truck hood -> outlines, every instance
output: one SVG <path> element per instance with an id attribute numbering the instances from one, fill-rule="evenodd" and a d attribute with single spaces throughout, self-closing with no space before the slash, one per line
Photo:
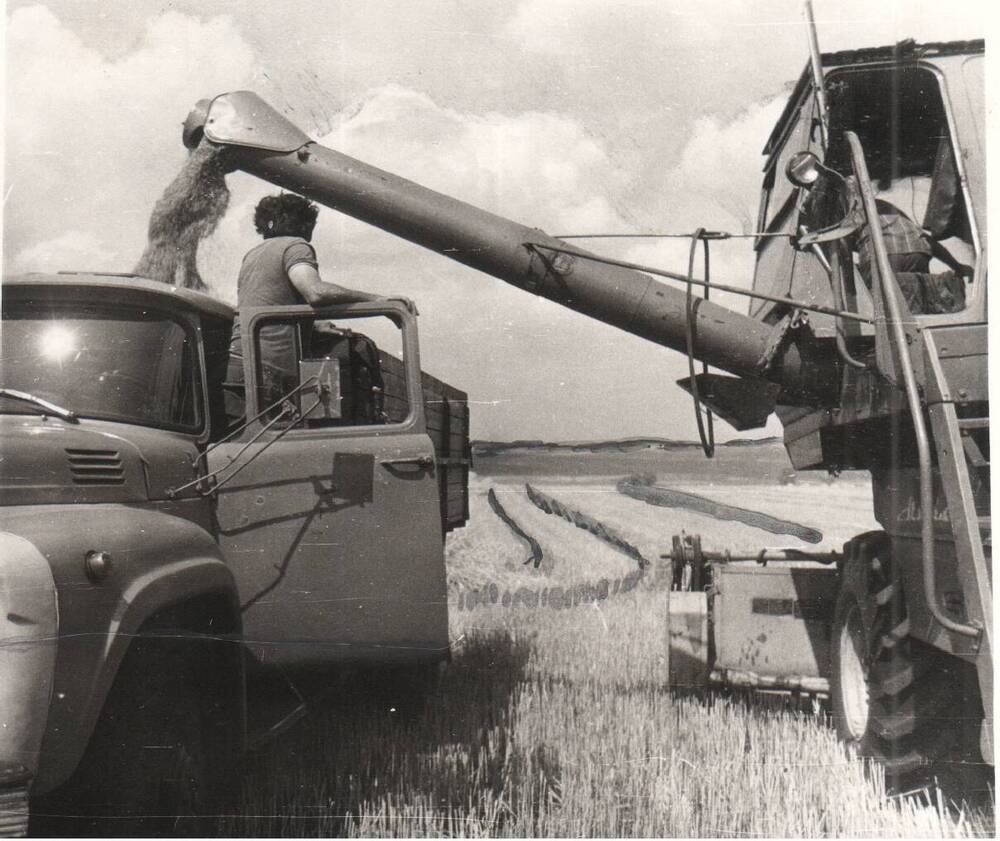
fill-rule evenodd
<path id="1" fill-rule="evenodd" d="M 83 420 L 76 425 L 49 416 L 0 416 L 0 506 L 54 503 L 125 503 L 164 499 L 168 488 L 179 486 L 195 478 L 196 447 L 191 440 L 170 432 L 108 422 Z"/>

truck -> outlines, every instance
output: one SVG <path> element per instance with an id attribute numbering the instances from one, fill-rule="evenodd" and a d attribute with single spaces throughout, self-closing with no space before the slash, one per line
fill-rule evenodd
<path id="1" fill-rule="evenodd" d="M 828 695 L 838 732 L 853 751 L 877 760 L 892 785 L 905 786 L 946 764 L 993 766 L 992 590 L 989 449 L 986 173 L 983 40 L 918 44 L 911 40 L 884 47 L 821 54 L 813 32 L 810 58 L 765 146 L 759 217 L 754 239 L 755 271 L 749 288 L 718 283 L 709 276 L 709 246 L 725 232 L 694 230 L 686 273 L 604 257 L 321 146 L 250 91 L 234 92 L 197 102 L 184 125 L 183 140 L 190 149 L 213 149 L 230 169 L 242 170 L 595 319 L 688 355 L 690 375 L 678 383 L 691 394 L 706 454 L 714 449 L 706 414 L 713 412 L 739 431 L 760 428 L 776 414 L 791 464 L 796 472 L 859 470 L 870 472 L 877 530 L 858 535 L 834 555 L 758 564 L 682 546 L 667 556 L 687 570 L 690 590 L 670 593 L 670 666 L 675 685 L 703 689 L 716 684 Z M 916 231 L 933 261 L 906 267 L 890 220 Z M 707 299 L 711 288 L 746 295 L 751 302 L 745 315 Z"/>
<path id="2" fill-rule="evenodd" d="M 838 731 L 853 751 L 878 759 L 891 781 L 904 782 L 960 755 L 993 766 L 993 677 L 987 330 L 983 41 L 895 45 L 812 56 L 766 146 L 753 282 L 748 288 L 727 286 L 695 272 L 697 254 L 726 233 L 696 230 L 686 273 L 613 260 L 436 192 L 320 145 L 250 91 L 231 92 L 197 102 L 184 124 L 183 142 L 250 174 L 389 231 L 522 289 L 689 356 L 691 375 L 679 382 L 692 395 L 706 451 L 712 451 L 706 408 L 742 431 L 760 428 L 776 414 L 795 471 L 868 470 L 880 530 L 858 535 L 822 564 L 774 561 L 760 566 L 679 542 L 671 556 L 688 588 L 669 595 L 671 673 L 679 689 L 724 685 L 828 693 Z M 420 395 L 414 322 L 404 306 L 360 305 L 319 315 L 308 308 L 242 313 L 249 424 L 231 439 L 206 420 L 218 413 L 209 385 L 220 377 L 229 314 L 200 296 L 130 280 L 28 277 L 5 289 L 4 307 L 42 308 L 76 288 L 75 312 L 121 304 L 100 335 L 137 320 L 146 330 L 170 300 L 178 327 L 162 324 L 155 345 L 163 349 L 172 331 L 177 360 L 191 359 L 190 391 L 133 352 L 139 339 L 122 339 L 112 358 L 86 376 L 130 394 L 140 374 L 167 388 L 170 397 L 139 401 L 141 419 L 98 416 L 43 388 L 32 363 L 20 388 L 4 391 L 5 451 L 5 480 L 22 482 L 4 513 L 6 590 L 17 690 L 5 713 L 20 741 L 3 747 L 16 761 L 5 788 L 14 797 L 46 792 L 77 768 L 93 722 L 108 705 L 106 685 L 117 684 L 120 660 L 138 643 L 171 649 L 180 637 L 204 650 L 190 667 L 231 654 L 230 640 L 254 654 L 248 662 L 286 669 L 371 646 L 383 657 L 407 634 L 435 658 L 446 648 L 440 556 L 415 553 L 413 518 L 436 514 L 433 542 L 466 514 L 444 470 L 467 470 L 450 432 L 433 452 Z M 961 253 L 972 269 L 968 283 L 939 271 L 902 275 L 887 246 L 875 185 L 909 191 L 929 237 Z M 344 377 L 356 332 L 384 344 L 381 331 L 347 329 L 346 320 L 378 315 L 400 327 L 409 419 L 393 425 L 370 376 Z M 276 322 L 296 329 L 301 352 L 298 383 L 279 404 L 262 405 L 254 346 L 261 329 Z M 357 379 L 373 392 L 366 417 L 383 417 L 382 426 L 344 427 L 338 391 Z M 124 619 L 146 584 L 163 578 L 165 612 Z M 37 344 L 64 367 L 88 356 L 62 332 Z M 752 301 L 745 315 L 695 294 L 695 287 L 744 293 Z M 217 583 L 188 608 L 178 577 L 191 568 Z M 850 182 L 855 195 L 847 225 L 819 197 Z M 204 712 L 238 719 L 239 695 Z M 863 237 L 875 259 L 862 272 L 854 255 Z M 293 617 L 281 613 L 280 589 L 302 603 Z M 102 477 L 83 497 L 76 479 Z M 53 464 L 47 485 L 39 483 L 38 464 Z M 191 547 L 175 565 L 163 561 L 180 547 Z M 74 608 L 81 593 L 103 607 Z M 282 645 L 268 643 L 283 615 Z M 392 502 L 392 518 L 379 519 L 382 499 Z M 157 518 L 172 526 L 157 543 Z M 318 584 L 333 563 L 342 574 Z"/>
<path id="3" fill-rule="evenodd" d="M 146 834 L 172 831 L 174 818 L 215 808 L 243 750 L 295 718 L 324 682 L 378 668 L 390 676 L 432 677 L 449 652 L 443 536 L 466 522 L 469 454 L 467 395 L 421 371 L 415 315 L 399 300 L 329 308 L 281 307 L 244 312 L 247 421 L 233 430 L 226 419 L 223 389 L 234 311 L 207 295 L 135 277 L 67 273 L 6 278 L 3 299 L 0 506 L 2 622 L 0 831 L 12 836 L 26 831 L 31 801 L 32 830 L 50 834 Z M 259 329 L 276 322 L 293 327 L 303 381 L 275 406 L 260 405 Z M 59 824 L 56 815 L 80 816 Z"/>

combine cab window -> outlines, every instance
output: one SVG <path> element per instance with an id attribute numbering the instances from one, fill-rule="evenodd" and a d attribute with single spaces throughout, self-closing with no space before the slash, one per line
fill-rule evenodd
<path id="1" fill-rule="evenodd" d="M 975 265 L 976 249 L 967 198 L 962 185 L 939 78 L 932 70 L 916 65 L 902 68 L 848 69 L 832 72 L 828 78 L 831 124 L 831 143 L 826 163 L 846 176 L 851 173 L 850 152 L 843 132 L 854 131 L 861 141 L 878 199 L 893 206 L 923 230 L 960 264 Z M 931 263 L 925 284 L 928 290 L 924 313 L 956 312 L 955 291 L 960 302 L 967 297 L 961 279 L 948 278 L 948 266 L 936 259 Z M 934 289 L 945 289 L 948 301 L 938 301 Z"/>
<path id="2" fill-rule="evenodd" d="M 986 273 L 976 266 L 981 251 L 973 209 L 982 180 L 978 134 L 981 90 L 978 70 L 983 62 L 972 60 L 932 67 L 919 62 L 846 66 L 830 70 L 825 77 L 829 110 L 829 145 L 825 152 L 819 146 L 814 101 L 807 86 L 795 108 L 788 109 L 769 143 L 759 220 L 762 229 L 772 233 L 796 233 L 802 225 L 811 231 L 835 225 L 849 209 L 847 186 L 838 199 L 832 189 L 810 204 L 803 193 L 796 193 L 785 172 L 788 159 L 798 152 L 811 151 L 846 178 L 854 173 L 846 133 L 853 132 L 859 137 L 878 202 L 883 232 L 907 304 L 914 315 L 948 315 L 961 312 L 983 297 L 976 284 Z M 796 250 L 782 238 L 762 237 L 758 240 L 754 289 L 773 294 L 832 306 L 835 295 L 826 272 L 812 253 Z M 871 314 L 869 254 L 863 254 L 866 237 L 863 232 L 844 240 L 841 257 L 858 265 L 845 279 L 845 303 L 865 314 Z M 751 315 L 771 321 L 783 314 L 782 307 L 766 302 L 750 302 Z M 834 320 L 817 315 L 811 322 L 818 334 L 833 335 Z M 945 75 L 951 100 L 945 96 Z"/>
<path id="3" fill-rule="evenodd" d="M 83 416 L 193 432 L 201 427 L 201 413 L 197 398 L 197 361 L 195 340 L 180 323 L 163 314 L 97 308 L 33 306 L 5 308 L 3 315 L 2 350 L 0 357 L 0 387 L 28 393 Z M 29 403 L 0 398 L 0 410 L 4 413 L 37 413 L 38 409 Z"/>
<path id="4" fill-rule="evenodd" d="M 287 400 L 305 417 L 299 426 L 311 427 L 384 425 L 403 423 L 410 415 L 401 331 L 387 316 L 341 317 L 335 321 L 307 318 L 269 319 L 260 326 L 255 337 L 258 349 L 256 379 L 260 409 L 274 405 L 268 416 L 274 418 Z M 317 395 L 316 386 L 323 388 Z"/>

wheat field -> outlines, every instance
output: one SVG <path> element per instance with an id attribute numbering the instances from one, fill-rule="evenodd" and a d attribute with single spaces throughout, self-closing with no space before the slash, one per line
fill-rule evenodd
<path id="1" fill-rule="evenodd" d="M 956 803 L 953 796 L 932 788 L 905 796 L 886 796 L 877 769 L 846 755 L 818 702 L 792 704 L 787 698 L 716 694 L 705 699 L 673 696 L 666 687 L 666 586 L 659 556 L 681 530 L 702 535 L 707 548 L 815 547 L 790 538 L 673 509 L 654 508 L 616 493 L 609 477 L 533 478 L 531 483 L 576 509 L 595 515 L 638 548 L 652 565 L 636 579 L 636 560 L 529 503 L 518 477 L 473 477 L 470 525 L 449 537 L 447 547 L 453 659 L 433 694 L 405 716 L 400 685 L 344 685 L 268 750 L 248 761 L 239 811 L 218 821 L 218 834 L 243 836 L 386 837 L 993 837 L 993 812 L 987 803 Z M 728 502 L 823 528 L 823 548 L 837 548 L 852 535 L 873 527 L 869 486 L 849 479 L 833 484 L 683 487 Z M 488 507 L 485 495 L 492 486 L 507 512 L 544 548 L 540 567 L 524 564 L 529 549 Z M 575 584 L 611 581 L 604 598 L 591 595 L 574 606 L 568 594 Z M 536 593 L 535 600 L 510 598 L 518 593 Z"/>

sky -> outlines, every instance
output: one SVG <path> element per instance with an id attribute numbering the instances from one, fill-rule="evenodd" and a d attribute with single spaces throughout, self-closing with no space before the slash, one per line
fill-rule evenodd
<path id="1" fill-rule="evenodd" d="M 808 55 L 801 0 L 419 0 L 268 0 L 129 0 L 8 0 L 6 5 L 3 272 L 73 269 L 128 272 L 142 253 L 149 214 L 158 196 L 185 160 L 179 125 L 197 100 L 235 89 L 253 89 L 322 144 L 522 223 L 554 233 L 747 230 L 756 217 L 762 147 Z M 570 440 L 648 435 L 696 437 L 690 397 L 673 384 L 686 374 L 687 359 L 325 209 L 314 237 L 324 278 L 349 286 L 413 298 L 419 306 L 422 367 L 470 394 L 475 438 Z M 889 44 L 907 37 L 930 41 L 984 37 L 984 1 L 814 0 L 823 51 Z M 233 304 L 239 259 L 258 240 L 251 223 L 255 202 L 276 189 L 244 174 L 233 174 L 231 209 L 199 254 L 199 267 L 213 294 Z M 686 242 L 614 239 L 587 246 L 610 256 L 679 271 L 686 267 Z M 748 287 L 754 261 L 745 240 L 713 246 L 713 279 Z M 746 302 L 729 295 L 723 303 L 745 312 Z M 735 435 L 720 422 L 719 439 Z"/>

